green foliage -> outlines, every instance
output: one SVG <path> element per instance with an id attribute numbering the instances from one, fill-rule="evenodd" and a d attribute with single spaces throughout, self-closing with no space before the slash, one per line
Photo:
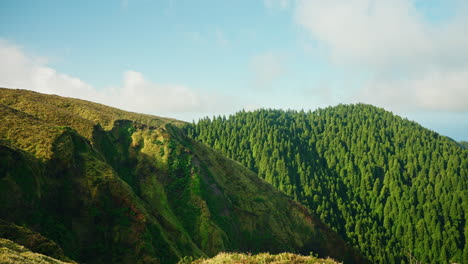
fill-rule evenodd
<path id="1" fill-rule="evenodd" d="M 19 226 L 0 220 L 0 238 L 7 239 L 19 245 L 27 247 L 31 251 L 49 256 L 62 261 L 71 262 L 71 260 L 65 256 L 63 250 L 54 242 L 39 234 L 28 229 L 24 227 Z M 0 263 L 6 263 L 1 261 L 0 261 Z M 3 242 L 7 242 L 4 239 Z"/>
<path id="2" fill-rule="evenodd" d="M 260 263 L 267 264 L 331 264 L 337 264 L 339 263 L 330 258 L 324 259 L 320 259 L 316 257 L 312 256 L 303 256 L 290 253 L 283 253 L 274 255 L 267 253 L 262 253 L 254 255 L 250 254 L 232 253 L 219 253 L 218 255 L 210 259 L 202 259 L 194 260 L 191 258 L 185 258 L 181 260 L 178 264 L 232 264 L 236 263 L 249 264 L 256 264 Z"/>
<path id="3" fill-rule="evenodd" d="M 311 112 L 300 111 L 260 110 L 249 112 L 243 111 L 228 117 L 205 118 L 186 128 L 188 134 L 238 161 L 291 197 L 305 205 L 349 242 L 358 247 L 373 263 L 393 263 L 408 262 L 410 258 L 429 263 L 463 262 L 463 250 L 468 242 L 464 233 L 468 212 L 468 153 L 451 140 L 383 110 L 369 105 L 341 105 Z M 439 253 L 444 247 L 443 256 Z"/>
<path id="4" fill-rule="evenodd" d="M 468 142 L 466 141 L 463 141 L 459 142 L 459 144 L 462 148 L 467 149 L 468 149 Z"/>
<path id="5" fill-rule="evenodd" d="M 0 89 L 0 208 L 0 218 L 31 228 L 57 243 L 67 256 L 84 263 L 175 263 L 184 256 L 201 257 L 212 256 L 221 251 L 276 252 L 288 251 L 306 253 L 313 251 L 321 255 L 356 263 L 365 263 L 362 257 L 316 218 L 244 167 L 203 144 L 191 140 L 180 128 L 182 122 L 127 112 L 86 101 L 47 95 L 21 90 Z"/>
<path id="6" fill-rule="evenodd" d="M 32 252 L 23 246 L 19 245 L 16 243 L 7 239 L 0 238 L 0 263 L 7 264 L 15 264 L 19 263 L 26 264 L 70 264 L 75 262 L 66 262 L 58 260 L 48 256 L 37 253 Z"/>

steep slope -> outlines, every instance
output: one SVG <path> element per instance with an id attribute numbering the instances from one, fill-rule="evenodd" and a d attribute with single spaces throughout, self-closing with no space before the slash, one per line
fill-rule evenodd
<path id="1" fill-rule="evenodd" d="M 318 219 L 310 215 L 304 207 L 288 198 L 245 168 L 203 144 L 190 140 L 178 126 L 185 125 L 179 121 L 132 113 L 81 100 L 41 94 L 23 90 L 0 89 L 0 188 L 0 218 L 19 225 L 27 226 L 58 243 L 67 256 L 79 262 L 91 263 L 175 263 L 184 256 L 212 256 L 221 251 L 276 252 L 290 251 L 307 254 L 312 251 L 322 256 L 328 256 L 351 263 L 365 263 L 358 254 Z"/>
<path id="2" fill-rule="evenodd" d="M 237 160 L 266 180 L 306 206 L 376 263 L 402 263 L 416 260 L 425 263 L 445 263 L 449 262 L 468 263 L 468 151 L 462 149 L 454 141 L 376 107 L 361 105 L 342 105 L 310 112 L 270 110 L 260 110 L 252 112 L 241 112 L 227 118 L 203 119 L 188 129 L 191 136 L 219 150 L 229 157 Z"/>
<path id="3" fill-rule="evenodd" d="M 17 263 L 26 264 L 73 264 L 70 262 L 64 262 L 39 253 L 32 252 L 26 248 L 11 241 L 6 239 L 0 238 L 0 263 L 5 264 L 19 264 Z"/>
<path id="4" fill-rule="evenodd" d="M 38 233 L 31 230 L 27 228 L 19 226 L 0 220 L 0 238 L 9 240 L 21 246 L 25 247 L 33 252 L 48 256 L 61 261 L 68 262 L 73 262 L 67 257 L 66 257 L 62 249 L 54 242 Z M 1 264 L 5 262 L 0 261 Z"/>

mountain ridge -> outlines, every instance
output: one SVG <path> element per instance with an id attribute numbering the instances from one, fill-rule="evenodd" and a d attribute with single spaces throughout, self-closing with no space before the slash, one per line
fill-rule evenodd
<path id="1" fill-rule="evenodd" d="M 235 159 L 284 192 L 307 207 L 374 262 L 379 263 L 398 263 L 415 258 L 419 261 L 432 263 L 461 262 L 468 261 L 467 220 L 468 152 L 448 137 L 442 136 L 417 124 L 378 107 L 363 104 L 335 106 L 308 112 L 289 110 L 262 109 L 250 112 L 242 111 L 228 117 L 224 116 L 202 119 L 186 129 L 192 137 L 213 147 L 225 155 Z"/>
<path id="2" fill-rule="evenodd" d="M 0 89 L 0 123 L 0 199 L 5 202 L 0 207 L 0 218 L 21 225 L 27 226 L 56 242 L 71 259 L 88 263 L 106 263 L 110 261 L 122 263 L 174 263 L 185 256 L 201 257 L 214 255 L 218 252 L 228 250 L 281 252 L 286 251 L 308 253 L 312 251 L 324 257 L 328 256 L 351 263 L 367 263 L 360 254 L 300 205 L 294 202 L 236 162 L 226 158 L 210 148 L 187 137 L 181 128 L 185 123 L 176 120 L 132 113 L 81 100 L 43 94 L 22 90 Z"/>

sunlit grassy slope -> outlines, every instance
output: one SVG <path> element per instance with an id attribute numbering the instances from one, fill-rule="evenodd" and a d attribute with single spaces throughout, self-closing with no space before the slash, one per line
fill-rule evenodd
<path id="1" fill-rule="evenodd" d="M 26 248 L 11 241 L 6 239 L 0 238 L 0 263 L 5 264 L 61 264 L 72 263 L 70 262 L 64 262 L 42 254 L 32 252 Z"/>
<path id="2" fill-rule="evenodd" d="M 38 233 L 31 230 L 25 227 L 19 226 L 0 220 L 0 238 L 7 238 L 13 242 L 21 246 L 25 247 L 33 252 L 49 256 L 56 259 L 66 262 L 72 261 L 67 257 L 65 255 L 61 247 L 54 242 Z"/>
<path id="3" fill-rule="evenodd" d="M 339 264 L 331 258 L 323 259 L 310 256 L 305 256 L 289 253 L 272 254 L 266 253 L 255 254 L 229 253 L 220 253 L 213 258 L 205 259 L 201 259 L 193 261 L 182 261 L 178 264 L 257 264 L 261 263 L 266 264 Z"/>
<path id="4" fill-rule="evenodd" d="M 359 254 L 305 208 L 287 197 L 244 167 L 203 144 L 189 139 L 181 128 L 185 123 L 175 120 L 127 112 L 91 102 L 22 90 L 0 89 L 0 202 L 0 219 L 27 227 L 56 242 L 70 259 L 85 263 L 175 263 L 185 256 L 200 257 L 213 256 L 222 251 L 255 252 L 295 252 L 306 254 L 313 252 L 322 257 L 330 256 L 345 263 L 365 263 Z"/>

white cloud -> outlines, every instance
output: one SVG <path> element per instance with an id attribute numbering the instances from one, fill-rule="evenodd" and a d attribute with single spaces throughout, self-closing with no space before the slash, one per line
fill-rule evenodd
<path id="1" fill-rule="evenodd" d="M 114 99 L 119 107 L 126 109 L 130 109 L 133 111 L 150 113 L 155 111 L 165 113 L 202 112 L 208 112 L 217 110 L 222 111 L 231 105 L 228 103 L 230 99 L 225 97 L 202 92 L 197 92 L 184 85 L 172 84 L 168 84 L 162 85 L 147 81 L 141 73 L 133 71 L 126 71 L 124 74 L 123 87 L 112 88 L 107 94 L 115 94 Z"/>
<path id="2" fill-rule="evenodd" d="M 414 76 L 410 79 L 397 80 L 393 79 L 375 79 L 366 83 L 355 99 L 355 101 L 361 101 L 387 107 L 391 109 L 412 110 L 422 109 L 431 110 L 435 110 L 468 111 L 468 68 L 458 71 L 450 71 L 446 72 L 438 71 L 429 71 L 417 76 Z"/>
<path id="3" fill-rule="evenodd" d="M 359 94 L 368 100 L 396 107 L 411 107 L 416 106 L 422 109 L 456 110 L 468 111 L 468 104 L 459 98 L 468 94 L 466 69 L 468 69 L 468 35 L 466 31 L 468 24 L 468 4 L 461 1 L 447 1 L 457 6 L 457 12 L 441 21 L 433 21 L 418 8 L 415 0 L 329 0 L 325 1 L 315 0 L 297 0 L 295 21 L 304 28 L 319 44 L 320 49 L 315 52 L 326 53 L 329 60 L 337 66 L 344 67 L 351 71 L 367 71 L 376 76 L 372 82 L 368 82 Z M 405 80 L 401 80 L 401 75 L 405 75 Z"/>
<path id="4" fill-rule="evenodd" d="M 250 62 L 250 68 L 254 74 L 255 85 L 258 87 L 268 87 L 272 85 L 274 81 L 282 76 L 286 71 L 282 60 L 279 56 L 269 52 L 267 53 L 261 54 L 253 57 Z"/>
<path id="5" fill-rule="evenodd" d="M 18 47 L 5 40 L 0 40 L 0 57 L 3 63 L 0 64 L 0 85 L 4 87 L 17 88 L 25 88 L 44 93 L 53 93 L 60 90 L 62 95 L 67 96 L 71 96 L 75 94 L 81 95 L 88 94 L 91 96 L 95 95 L 95 91 L 91 86 L 74 77 L 56 72 L 54 69 L 44 66 L 47 61 L 43 58 L 28 56 Z"/>
<path id="6" fill-rule="evenodd" d="M 0 40 L 0 58 L 3 63 L 0 64 L 0 87 L 27 89 L 39 92 L 83 99 L 105 104 L 131 111 L 174 117 L 180 117 L 190 120 L 192 114 L 196 116 L 202 113 L 230 111 L 235 109 L 237 101 L 233 98 L 229 98 L 221 95 L 197 91 L 184 85 L 174 84 L 158 84 L 147 80 L 141 73 L 134 71 L 125 71 L 123 78 L 123 84 L 120 86 L 98 89 L 78 78 L 63 74 L 47 66 L 45 59 L 28 56 L 17 46 L 5 40 Z"/>
<path id="7" fill-rule="evenodd" d="M 468 18 L 465 14 L 453 17 L 447 21 L 436 25 L 423 16 L 414 5 L 414 0 L 330 0 L 326 1 L 310 0 L 298 1 L 296 16 L 296 21 L 302 26 L 316 39 L 325 44 L 333 61 L 340 64 L 362 65 L 377 68 L 404 66 L 411 67 L 438 64 L 459 64 L 468 60 L 468 34 L 465 34 Z"/>

